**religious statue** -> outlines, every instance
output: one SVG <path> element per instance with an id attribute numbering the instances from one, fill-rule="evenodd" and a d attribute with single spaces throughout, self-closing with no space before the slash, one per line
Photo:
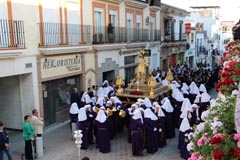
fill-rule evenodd
<path id="1" fill-rule="evenodd" d="M 141 83 L 143 84 L 145 81 L 148 75 L 147 76 L 148 72 L 147 70 L 148 64 L 146 57 L 145 59 L 144 56 L 142 49 L 141 48 L 139 55 L 139 63 L 137 69 L 137 78 L 140 82 Z"/>
<path id="2" fill-rule="evenodd" d="M 155 87 L 156 83 L 155 79 L 152 75 L 148 80 L 148 85 L 150 89 L 150 96 L 153 97 L 154 95 L 153 88 Z"/>

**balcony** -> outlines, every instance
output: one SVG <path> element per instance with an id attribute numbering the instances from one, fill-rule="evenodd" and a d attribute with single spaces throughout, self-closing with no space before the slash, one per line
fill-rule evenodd
<path id="1" fill-rule="evenodd" d="M 45 22 L 43 23 L 39 23 L 40 33 L 40 41 L 39 46 L 74 46 L 86 44 L 95 44 L 118 43 L 137 42 L 156 41 L 160 41 L 160 30 L 153 30 L 137 28 L 116 27 L 102 26 L 95 26 L 95 27 L 87 25 L 71 24 L 67 24 L 53 23 Z"/>
<path id="2" fill-rule="evenodd" d="M 171 34 L 165 33 L 165 36 L 163 41 L 167 43 L 168 42 L 182 42 L 187 41 L 187 37 L 185 33 L 179 33 Z"/>
<path id="3" fill-rule="evenodd" d="M 146 8 L 149 4 L 149 0 L 125 0 L 125 4 L 126 6 L 135 8 L 142 9 Z"/>
<path id="4" fill-rule="evenodd" d="M 9 20 L 0 19 L 0 49 L 17 48 L 25 48 L 25 40 L 24 29 L 24 25 L 23 21 Z"/>

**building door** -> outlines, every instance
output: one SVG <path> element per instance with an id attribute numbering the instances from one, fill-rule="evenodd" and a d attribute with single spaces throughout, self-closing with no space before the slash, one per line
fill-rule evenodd
<path id="1" fill-rule="evenodd" d="M 167 72 L 168 66 L 167 59 L 163 59 L 162 70 L 166 72 Z"/>
<path id="2" fill-rule="evenodd" d="M 53 86 L 53 83 L 49 82 L 45 83 L 43 85 L 46 90 L 43 90 L 43 97 L 44 113 L 44 121 L 46 126 L 48 126 L 48 125 L 56 122 L 56 113 L 55 115 L 56 109 L 56 103 L 54 103 L 56 93 L 55 95 L 55 93 L 56 91 Z"/>
<path id="3" fill-rule="evenodd" d="M 129 86 L 127 85 L 129 84 L 131 79 L 135 76 L 135 73 L 136 67 L 128 67 L 130 68 L 126 68 L 125 71 L 125 86 Z"/>
<path id="4" fill-rule="evenodd" d="M 110 70 L 112 71 L 103 72 L 103 81 L 105 80 L 112 81 L 110 80 L 115 80 L 115 74 L 114 70 Z"/>

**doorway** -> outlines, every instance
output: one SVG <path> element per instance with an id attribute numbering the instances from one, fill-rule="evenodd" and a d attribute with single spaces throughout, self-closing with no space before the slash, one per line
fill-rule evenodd
<path id="1" fill-rule="evenodd" d="M 115 80 L 115 71 L 114 70 L 110 70 L 112 71 L 103 72 L 103 81 L 105 80 L 112 81 L 110 80 Z"/>

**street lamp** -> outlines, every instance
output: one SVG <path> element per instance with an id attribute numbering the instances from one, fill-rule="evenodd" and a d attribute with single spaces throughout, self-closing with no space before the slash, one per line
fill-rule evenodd
<path id="1" fill-rule="evenodd" d="M 83 138 L 82 131 L 80 130 L 75 130 L 74 133 L 75 143 L 77 147 L 78 151 L 78 159 L 80 160 L 80 149 L 82 142 L 82 136 Z"/>

